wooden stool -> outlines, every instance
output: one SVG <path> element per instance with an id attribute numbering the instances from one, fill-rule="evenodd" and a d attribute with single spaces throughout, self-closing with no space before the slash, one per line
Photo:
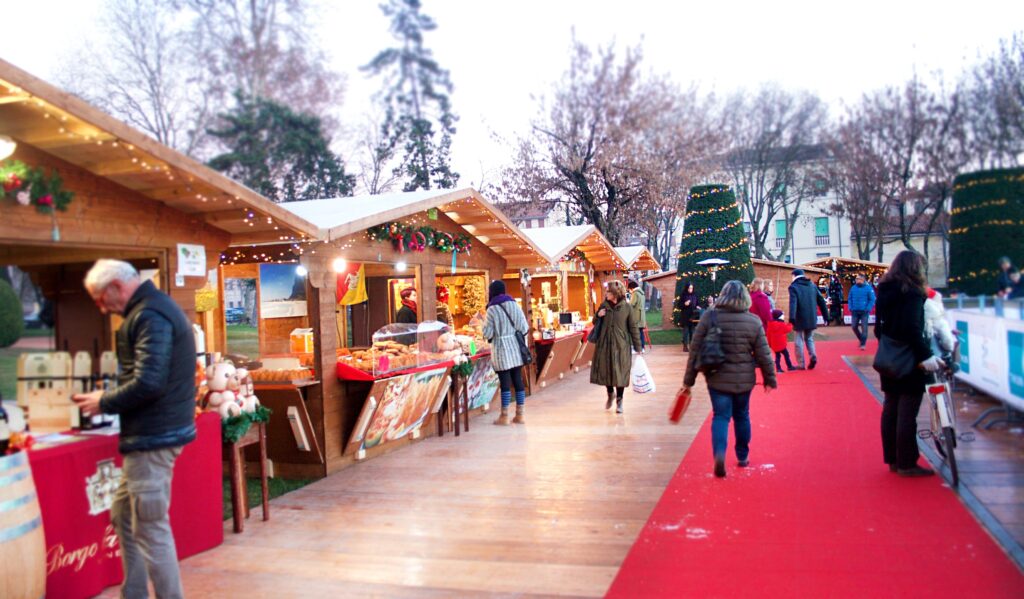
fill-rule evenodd
<path id="1" fill-rule="evenodd" d="M 247 498 L 246 483 L 244 448 L 255 444 L 259 445 L 263 520 L 269 520 L 269 500 L 267 467 L 266 422 L 254 423 L 244 436 L 230 446 L 231 489 L 232 497 L 234 532 L 241 533 L 244 529 L 244 518 L 248 518 L 250 514 Z"/>

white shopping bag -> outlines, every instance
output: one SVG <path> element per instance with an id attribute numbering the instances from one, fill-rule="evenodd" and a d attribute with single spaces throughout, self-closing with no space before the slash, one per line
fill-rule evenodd
<path id="1" fill-rule="evenodd" d="M 636 356 L 631 369 L 631 380 L 633 391 L 638 394 L 651 393 L 656 390 L 655 382 L 647 365 L 642 356 Z"/>

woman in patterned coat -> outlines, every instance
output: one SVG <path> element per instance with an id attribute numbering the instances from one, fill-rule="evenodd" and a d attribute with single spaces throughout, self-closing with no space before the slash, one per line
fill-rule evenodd
<path id="1" fill-rule="evenodd" d="M 501 393 L 501 411 L 495 425 L 509 425 L 508 412 L 514 388 L 516 403 L 516 414 L 512 422 L 518 424 L 525 424 L 524 414 L 525 402 L 525 387 L 522 375 L 523 361 L 517 335 L 529 333 L 529 325 L 522 310 L 511 296 L 507 294 L 504 282 L 500 280 L 491 281 L 489 289 L 490 300 L 487 307 L 486 318 L 483 328 L 483 336 L 491 345 L 491 353 L 492 365 L 499 377 Z"/>

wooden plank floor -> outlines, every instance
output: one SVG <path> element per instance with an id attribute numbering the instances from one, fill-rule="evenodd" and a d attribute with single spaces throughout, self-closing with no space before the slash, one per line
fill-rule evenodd
<path id="1" fill-rule="evenodd" d="M 589 384 L 589 370 L 574 374 L 527 399 L 527 426 L 493 427 L 493 413 L 472 420 L 470 434 L 427 439 L 401 451 L 362 463 L 272 502 L 272 520 L 261 522 L 255 509 L 243 535 L 232 534 L 226 524 L 225 545 L 181 563 L 185 590 L 188 597 L 433 597 L 501 595 L 602 597 L 710 409 L 705 389 L 701 387 L 685 420 L 678 426 L 667 423 L 668 404 L 681 381 L 685 357 L 680 348 L 660 346 L 646 357 L 659 386 L 657 394 L 638 396 L 627 390 L 624 416 L 604 411 L 604 389 Z M 116 597 L 115 588 L 103 596 Z"/>
<path id="2" fill-rule="evenodd" d="M 968 394 L 966 384 L 960 384 L 955 394 L 957 429 L 960 433 L 971 432 L 975 434 L 975 441 L 959 443 L 956 452 L 960 482 L 1007 532 L 1016 544 L 1017 555 L 1024 551 L 1024 448 L 1024 425 L 1017 423 L 1009 425 L 1000 424 L 987 431 L 982 428 L 973 429 L 970 425 L 986 410 L 999 404 L 983 394 Z M 881 396 L 879 377 L 871 366 L 873 351 L 848 358 L 862 376 L 872 387 L 877 396 Z M 925 397 L 918 418 L 918 430 L 929 428 L 930 409 Z M 976 507 L 967 502 L 972 511 Z"/>

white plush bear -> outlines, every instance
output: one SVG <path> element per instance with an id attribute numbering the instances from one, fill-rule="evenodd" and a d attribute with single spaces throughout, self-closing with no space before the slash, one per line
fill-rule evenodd
<path id="1" fill-rule="evenodd" d="M 223 420 L 238 415 L 241 411 L 237 401 L 237 395 L 233 387 L 237 388 L 235 376 L 237 371 L 231 362 L 222 362 L 208 366 L 206 370 L 207 386 L 209 390 L 207 397 L 207 407 L 212 411 L 218 411 Z"/>
<path id="2" fill-rule="evenodd" d="M 235 389 L 236 397 L 236 402 L 242 412 L 250 413 L 254 412 L 260 403 L 254 393 L 253 386 L 249 378 L 248 370 L 244 368 L 239 368 L 236 371 L 229 386 Z"/>

